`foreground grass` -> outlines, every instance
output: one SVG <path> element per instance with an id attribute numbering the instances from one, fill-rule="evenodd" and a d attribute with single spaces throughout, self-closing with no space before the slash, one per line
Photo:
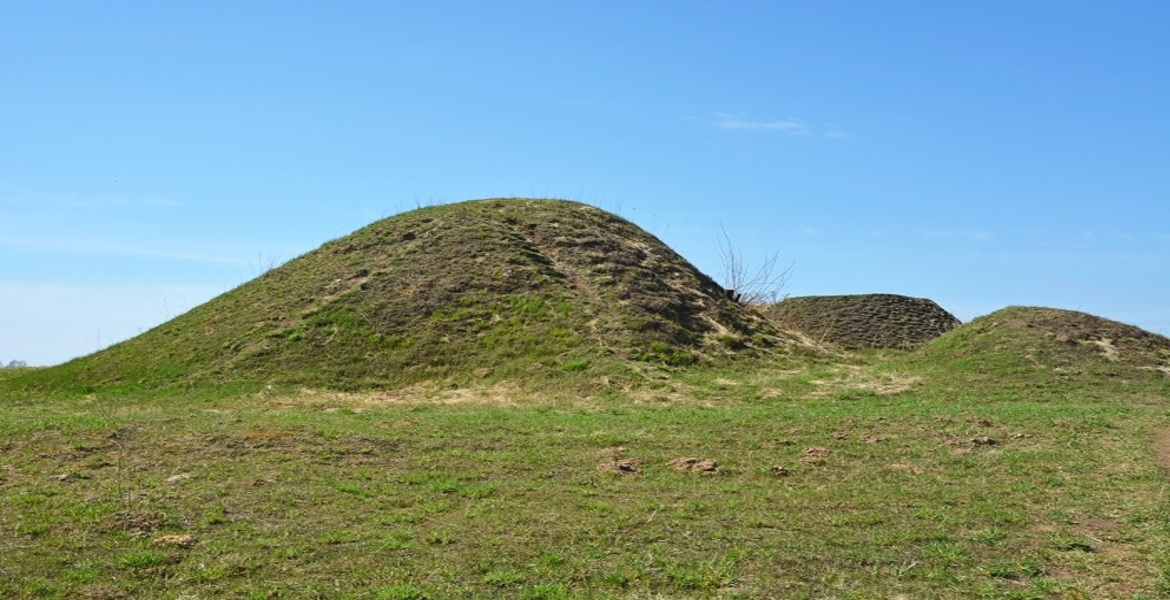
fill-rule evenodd
<path id="1" fill-rule="evenodd" d="M 95 598 L 651 598 L 970 598 L 1156 598 L 1170 593 L 1170 504 L 1152 441 L 1168 426 L 1166 381 L 1054 381 L 992 386 L 956 376 L 921 378 L 876 355 L 854 365 L 729 372 L 692 371 L 647 390 L 600 390 L 593 397 L 567 397 L 553 390 L 524 392 L 500 386 L 473 390 L 416 389 L 390 394 L 264 393 L 225 399 L 7 396 L 0 401 L 0 597 Z M 671 463 L 680 457 L 713 461 L 683 471 Z"/>

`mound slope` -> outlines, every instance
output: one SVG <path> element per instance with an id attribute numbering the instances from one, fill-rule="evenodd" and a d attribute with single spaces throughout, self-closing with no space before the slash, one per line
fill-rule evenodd
<path id="1" fill-rule="evenodd" d="M 1067 372 L 1095 372 L 1129 367 L 1170 376 L 1170 338 L 1145 331 L 1137 327 L 1082 312 L 1042 307 L 1009 307 L 979 318 L 948 333 L 920 351 L 922 360 L 944 367 L 956 366 L 993 374 L 999 369 L 1049 369 Z"/>
<path id="2" fill-rule="evenodd" d="M 788 298 L 769 307 L 768 314 L 780 327 L 800 332 L 815 340 L 834 344 L 849 349 L 883 348 L 916 349 L 960 324 L 958 319 L 931 300 L 891 294 L 867 294 L 861 295 L 813 296 Z"/>
<path id="3" fill-rule="evenodd" d="M 69 386 L 136 385 L 156 387 L 188 383 L 261 382 L 299 384 L 341 389 L 390 386 L 444 377 L 496 377 L 519 373 L 572 371 L 661 364 L 676 365 L 799 343 L 762 317 L 727 299 L 721 287 L 653 236 L 624 219 L 591 206 L 560 200 L 495 199 L 424 208 L 379 221 L 296 259 L 139 336 L 89 356 L 33 374 L 26 384 Z"/>

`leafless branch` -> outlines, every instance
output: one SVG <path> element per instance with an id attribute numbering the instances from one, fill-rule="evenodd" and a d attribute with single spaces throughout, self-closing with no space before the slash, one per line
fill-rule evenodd
<path id="1" fill-rule="evenodd" d="M 725 228 L 721 227 L 721 237 L 719 241 L 719 253 L 723 271 L 722 275 L 723 285 L 731 299 L 746 305 L 762 305 L 778 302 L 784 298 L 783 290 L 791 276 L 794 264 L 789 264 L 781 268 L 779 260 L 779 252 L 767 255 L 756 271 L 751 271 L 744 261 L 741 253 L 733 244 Z"/>

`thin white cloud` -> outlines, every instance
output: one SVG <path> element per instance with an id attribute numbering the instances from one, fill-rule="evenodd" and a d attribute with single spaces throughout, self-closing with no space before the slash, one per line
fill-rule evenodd
<path id="1" fill-rule="evenodd" d="M 781 119 L 769 119 L 763 120 L 755 119 L 743 113 L 720 113 L 711 113 L 709 123 L 719 129 L 734 131 L 752 131 L 776 133 L 792 136 L 818 136 L 830 139 L 845 139 L 853 137 L 844 131 L 838 124 L 830 124 L 822 128 L 813 126 L 801 119 L 792 117 Z"/>
<path id="2" fill-rule="evenodd" d="M 766 120 L 754 120 L 742 114 L 736 115 L 724 113 L 715 113 L 713 117 L 713 125 L 719 129 L 736 130 L 771 131 L 794 135 L 811 135 L 810 127 L 801 120 L 793 118 Z"/>

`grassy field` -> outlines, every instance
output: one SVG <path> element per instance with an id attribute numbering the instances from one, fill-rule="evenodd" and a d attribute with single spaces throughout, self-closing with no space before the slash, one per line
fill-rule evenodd
<path id="1" fill-rule="evenodd" d="M 1170 516 L 1166 472 L 1156 448 L 1168 442 L 1170 378 L 1085 373 L 1054 377 L 1049 370 L 999 367 L 998 373 L 924 365 L 900 353 L 873 353 L 816 361 L 781 360 L 733 369 L 685 368 L 645 385 L 624 388 L 599 379 L 586 395 L 589 368 L 563 371 L 568 384 L 519 387 L 505 381 L 485 381 L 480 387 L 417 386 L 394 392 L 340 393 L 290 389 L 133 396 L 0 394 L 0 596 L 19 598 L 777 598 L 1158 598 L 1170 595 Z"/>
<path id="2" fill-rule="evenodd" d="M 1088 314 L 1012 306 L 951 330 L 920 350 L 849 353 L 779 327 L 634 224 L 584 204 L 500 198 L 424 209 L 390 217 L 330 243 L 132 339 L 54 368 L 0 369 L 0 598 L 259 598 L 443 599 L 448 598 L 1170 598 L 1170 513 L 1166 463 L 1170 461 L 1170 339 Z M 877 336 L 911 315 L 904 310 L 861 311 L 853 297 L 851 332 L 899 349 L 919 346 Z"/>

